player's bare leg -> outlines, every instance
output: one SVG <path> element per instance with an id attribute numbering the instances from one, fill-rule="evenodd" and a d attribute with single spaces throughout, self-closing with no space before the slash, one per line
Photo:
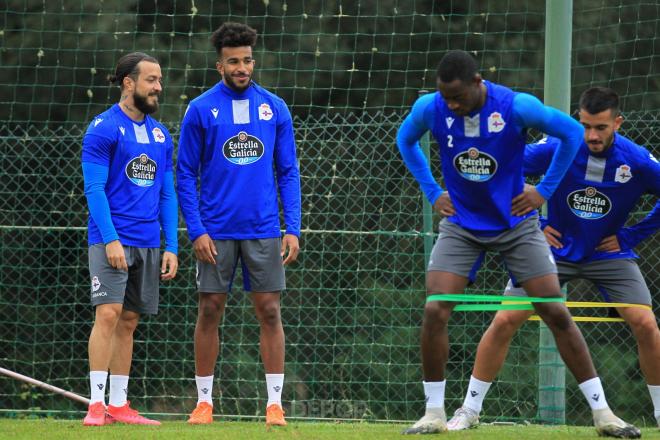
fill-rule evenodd
<path id="1" fill-rule="evenodd" d="M 264 368 L 267 374 L 280 374 L 284 372 L 285 342 L 285 337 L 281 320 L 280 305 L 280 293 L 269 293 L 259 292 L 252 295 L 255 313 L 260 325 L 260 349 Z"/>
<path id="2" fill-rule="evenodd" d="M 432 301 L 425 304 L 421 335 L 421 351 L 425 389 L 433 390 L 430 395 L 425 396 L 427 400 L 425 415 L 412 426 L 403 432 L 406 434 L 420 434 L 443 432 L 447 430 L 444 403 L 444 391 L 445 369 L 449 352 L 449 344 L 447 327 L 451 313 L 455 305 L 453 302 Z M 459 294 L 463 292 L 468 282 L 467 278 L 452 273 L 440 271 L 428 271 L 426 285 L 427 295 L 442 294 Z"/>
<path id="3" fill-rule="evenodd" d="M 139 314 L 128 310 L 123 310 L 121 313 L 112 336 L 111 345 L 112 356 L 110 360 L 109 367 L 111 374 L 128 376 L 130 372 L 130 368 L 132 360 L 133 344 L 133 335 L 139 320 Z"/>
<path id="4" fill-rule="evenodd" d="M 660 331 L 658 327 L 655 315 L 651 310 L 638 308 L 617 308 L 618 312 L 630 327 L 637 342 L 640 367 L 649 387 L 655 410 L 654 415 L 660 427 Z"/>
<path id="5" fill-rule="evenodd" d="M 133 335 L 139 320 L 139 314 L 133 311 L 123 310 L 120 316 L 114 331 L 111 343 L 112 355 L 110 362 L 111 381 L 110 400 L 107 411 L 114 421 L 130 424 L 143 425 L 161 425 L 158 421 L 149 419 L 140 415 L 137 411 L 130 407 L 130 403 L 127 399 L 128 378 L 132 361 L 133 343 Z M 124 380 L 123 385 L 117 386 L 122 381 L 113 385 L 113 380 Z"/>
<path id="6" fill-rule="evenodd" d="M 111 342 L 115 329 L 123 308 L 123 304 L 101 304 L 96 307 L 94 324 L 90 336 L 88 345 L 90 369 L 92 371 L 107 371 L 109 367 L 110 361 L 112 355 L 111 348 Z"/>
<path id="7" fill-rule="evenodd" d="M 252 297 L 255 313 L 260 325 L 260 351 L 266 375 L 268 398 L 266 413 L 266 425 L 286 426 L 282 407 L 281 398 L 284 376 L 285 344 L 285 337 L 281 320 L 280 301 L 280 292 L 254 292 Z"/>
<path id="8" fill-rule="evenodd" d="M 553 334 L 557 347 L 562 359 L 579 384 L 582 391 L 592 407 L 594 422 L 597 432 L 601 435 L 622 438 L 637 438 L 641 436 L 639 429 L 625 422 L 614 415 L 606 402 L 604 393 L 582 334 L 575 324 L 565 304 L 559 303 L 535 303 L 534 308 Z M 534 278 L 522 283 L 523 287 L 531 297 L 560 297 L 561 293 L 557 276 L 552 274 Z M 589 388 L 593 388 L 597 390 L 594 394 Z"/>
<path id="9" fill-rule="evenodd" d="M 617 308 L 618 312 L 629 325 L 638 344 L 639 360 L 641 369 L 647 382 L 652 385 L 660 385 L 660 333 L 654 313 L 650 310 L 638 308 Z"/>
<path id="10" fill-rule="evenodd" d="M 457 409 L 448 423 L 448 430 L 453 431 L 463 430 L 475 427 L 479 424 L 479 416 L 481 409 L 481 404 L 489 387 L 504 364 L 512 338 L 523 323 L 532 315 L 532 311 L 498 311 L 489 327 L 483 334 L 478 346 L 471 381 L 471 388 L 476 383 L 482 382 L 482 390 L 469 389 L 463 405 Z"/>
<path id="11" fill-rule="evenodd" d="M 431 301 L 425 304 L 421 335 L 421 350 L 424 380 L 429 381 L 445 380 L 445 368 L 449 351 L 449 345 L 447 329 L 448 321 L 455 304 L 454 302 Z M 426 285 L 427 295 L 443 294 L 459 294 L 463 292 L 468 282 L 467 278 L 452 273 L 439 271 L 428 271 Z"/>
<path id="12" fill-rule="evenodd" d="M 86 416 L 83 421 L 84 426 L 101 426 L 110 422 L 106 417 L 105 396 L 107 381 L 107 374 L 111 357 L 111 342 L 113 334 L 123 308 L 123 304 L 102 304 L 96 306 L 94 322 L 88 344 L 88 348 L 90 371 L 90 378 L 91 402 Z"/>
<path id="13" fill-rule="evenodd" d="M 227 296 L 225 293 L 218 294 L 212 293 L 199 293 L 198 315 L 194 335 L 195 359 L 195 365 L 196 375 L 201 376 L 209 376 L 213 375 L 219 352 L 220 346 L 219 325 L 224 312 Z"/>
<path id="14" fill-rule="evenodd" d="M 492 382 L 504 364 L 511 341 L 518 330 L 527 320 L 533 313 L 530 311 L 498 311 L 490 325 L 483 335 L 478 346 L 472 375 L 479 380 L 486 382 Z"/>
<path id="15" fill-rule="evenodd" d="M 111 343 L 112 357 L 110 361 L 110 396 L 109 407 L 112 406 L 116 408 L 127 406 L 128 400 L 128 386 L 133 349 L 133 336 L 139 320 L 139 314 L 133 311 L 123 310 L 114 331 Z"/>
<path id="16" fill-rule="evenodd" d="M 199 293 L 198 313 L 194 336 L 195 367 L 198 392 L 198 403 L 188 419 L 189 424 L 212 424 L 213 418 L 212 388 L 214 371 L 220 348 L 220 323 L 225 309 L 227 293 Z"/>
<path id="17" fill-rule="evenodd" d="M 565 304 L 561 303 L 533 303 L 536 311 L 552 332 L 556 342 L 558 350 L 567 367 L 579 383 L 584 382 L 597 376 L 588 348 L 580 331 L 575 324 Z M 559 298 L 563 296 L 560 287 L 557 276 L 553 274 L 549 274 L 531 279 L 521 284 L 530 297 L 552 297 Z"/>

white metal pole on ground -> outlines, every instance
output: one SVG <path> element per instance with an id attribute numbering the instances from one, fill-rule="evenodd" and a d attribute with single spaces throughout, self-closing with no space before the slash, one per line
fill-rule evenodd
<path id="1" fill-rule="evenodd" d="M 15 372 L 4 368 L 0 367 L 0 374 L 34 385 L 54 393 L 62 395 L 72 400 L 77 401 L 86 405 L 89 405 L 90 400 L 86 398 L 74 393 L 57 387 L 38 380 Z"/>

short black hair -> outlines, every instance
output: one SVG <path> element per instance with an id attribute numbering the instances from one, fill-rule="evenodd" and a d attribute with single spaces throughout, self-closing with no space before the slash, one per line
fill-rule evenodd
<path id="1" fill-rule="evenodd" d="M 217 53 L 220 54 L 223 47 L 239 47 L 248 46 L 253 47 L 256 43 L 257 35 L 257 31 L 249 26 L 244 24 L 233 22 L 225 22 L 212 35 L 210 40 Z"/>
<path id="2" fill-rule="evenodd" d="M 579 102 L 579 108 L 585 110 L 592 115 L 600 113 L 607 110 L 611 110 L 613 116 L 618 116 L 620 112 L 619 105 L 619 95 L 613 90 L 606 87 L 593 87 L 584 91 L 581 96 Z"/>
<path id="3" fill-rule="evenodd" d="M 117 84 L 123 89 L 123 80 L 127 75 L 134 80 L 136 80 L 139 73 L 138 65 L 141 61 L 145 61 L 159 64 L 157 59 L 147 54 L 140 52 L 134 52 L 123 56 L 119 60 L 115 69 L 115 73 L 112 75 L 108 75 L 107 79 L 112 84 Z"/>
<path id="4" fill-rule="evenodd" d="M 447 83 L 458 79 L 464 82 L 470 82 L 478 72 L 479 67 L 475 58 L 467 52 L 462 50 L 451 50 L 445 54 L 438 64 L 437 69 L 437 76 L 442 82 Z"/>

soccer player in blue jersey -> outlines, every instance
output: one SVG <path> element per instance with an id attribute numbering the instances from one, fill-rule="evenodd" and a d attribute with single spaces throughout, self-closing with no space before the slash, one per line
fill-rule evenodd
<path id="1" fill-rule="evenodd" d="M 172 160 L 173 144 L 167 129 L 149 115 L 158 110 L 162 76 L 157 59 L 143 53 L 135 52 L 122 57 L 117 64 L 115 74 L 108 79 L 120 86 L 121 96 L 119 103 L 94 118 L 83 139 L 82 160 L 85 193 L 89 210 L 88 238 L 92 304 L 96 307 L 94 324 L 89 340 L 91 402 L 83 425 L 98 426 L 114 421 L 133 424 L 160 425 L 158 421 L 147 419 L 130 407 L 127 399 L 129 374 L 132 358 L 133 334 L 141 314 L 157 314 L 159 295 L 159 279 L 169 280 L 175 277 L 178 268 L 177 251 L 177 225 L 178 211 L 174 187 Z M 108 368 L 110 372 L 109 406 L 105 408 L 105 397 Z M 164 233 L 166 247 L 160 262 L 161 227 Z"/>
<path id="2" fill-rule="evenodd" d="M 619 313 L 631 328 L 638 345 L 640 367 L 646 379 L 653 404 L 655 417 L 660 425 L 660 332 L 651 305 L 651 295 L 635 260 L 637 256 L 633 250 L 636 245 L 657 231 L 660 226 L 660 200 L 642 222 L 629 227 L 623 226 L 642 195 L 648 193 L 660 196 L 660 165 L 657 159 L 644 148 L 616 133 L 624 119 L 620 116 L 618 95 L 611 89 L 596 87 L 585 91 L 580 98 L 579 119 L 585 129 L 585 136 L 574 161 L 553 195 L 548 201 L 548 219 L 542 219 L 543 231 L 557 262 L 560 283 L 579 278 L 589 280 L 598 288 L 605 301 L 642 305 L 647 307 L 617 308 Z M 450 430 L 466 429 L 478 425 L 478 417 L 486 393 L 504 363 L 510 342 L 517 329 L 528 319 L 532 312 L 522 311 L 499 311 L 480 342 L 473 372 L 463 406 L 457 410 L 449 425 Z M 526 175 L 543 175 L 560 143 L 557 138 L 549 138 L 525 148 L 524 171 Z M 522 296 L 525 292 L 509 283 L 504 294 Z M 589 398 L 600 405 L 606 405 L 604 397 L 593 396 Z"/>
<path id="3" fill-rule="evenodd" d="M 486 251 L 499 252 L 512 276 L 525 288 L 530 297 L 561 298 L 555 262 L 538 224 L 537 208 L 552 195 L 576 154 L 584 129 L 569 116 L 544 105 L 531 95 L 516 93 L 505 87 L 481 79 L 475 59 L 465 51 L 449 51 L 439 63 L 437 71 L 437 92 L 419 98 L 397 133 L 397 143 L 402 157 L 435 210 L 446 217 L 440 223 L 439 234 L 428 263 L 426 286 L 428 295 L 462 293 L 469 281 L 473 279 Z M 435 301 L 425 303 L 421 337 L 421 346 L 426 406 L 425 415 L 404 433 L 411 434 L 447 431 L 444 403 L 445 371 L 449 347 L 447 325 L 454 306 L 453 302 Z M 535 303 L 534 308 L 552 331 L 562 358 L 588 396 L 603 391 L 584 340 L 563 302 Z M 534 128 L 559 138 L 560 142 L 543 180 L 535 187 L 524 187 L 522 166 L 527 128 Z M 445 192 L 435 180 L 417 141 L 430 129 L 438 143 L 442 170 L 447 187 Z M 639 434 L 639 430 L 616 417 L 609 408 L 593 409 L 597 431 L 606 435 Z"/>
<path id="4" fill-rule="evenodd" d="M 181 207 L 197 259 L 197 281 L 199 308 L 195 334 L 195 357 L 198 404 L 188 420 L 192 424 L 212 423 L 212 391 L 214 371 L 219 351 L 218 328 L 238 263 L 240 258 L 245 290 L 250 292 L 260 329 L 260 349 L 266 375 L 267 394 L 266 425 L 286 425 L 281 400 L 284 377 L 284 335 L 280 313 L 280 293 L 285 287 L 284 266 L 295 261 L 299 251 L 301 204 L 300 181 L 291 115 L 284 101 L 251 80 L 255 63 L 252 52 L 257 36 L 256 31 L 247 25 L 229 22 L 224 24 L 212 34 L 211 41 L 218 55 L 216 66 L 222 80 L 190 103 L 182 122 L 177 171 L 177 188 Z M 281 240 L 278 199 L 278 189 L 287 230 Z"/>

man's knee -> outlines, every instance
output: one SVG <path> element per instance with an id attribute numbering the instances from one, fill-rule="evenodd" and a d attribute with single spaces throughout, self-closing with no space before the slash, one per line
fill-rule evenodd
<path id="1" fill-rule="evenodd" d="M 503 311 L 496 314 L 488 330 L 490 332 L 498 338 L 511 338 L 520 326 L 525 322 L 528 317 L 527 313 L 516 311 L 517 312 Z"/>
<path id="2" fill-rule="evenodd" d="M 259 304 L 256 308 L 256 313 L 259 320 L 262 324 L 271 327 L 280 325 L 281 319 L 280 312 L 280 308 L 279 301 L 272 300 L 274 301 L 268 301 L 264 303 Z"/>
<path id="3" fill-rule="evenodd" d="M 122 304 L 103 304 L 98 306 L 97 306 L 95 314 L 95 321 L 94 325 L 106 329 L 113 329 L 117 324 L 121 315 L 122 311 Z"/>
<path id="4" fill-rule="evenodd" d="M 563 304 L 555 303 L 536 303 L 534 306 L 535 310 L 547 326 L 552 330 L 565 331 L 571 328 L 574 324 L 571 316 L 567 309 Z"/>
<path id="5" fill-rule="evenodd" d="M 453 307 L 451 303 L 439 301 L 426 302 L 424 309 L 424 325 L 428 327 L 447 326 Z"/>
<path id="6" fill-rule="evenodd" d="M 655 315 L 651 312 L 647 313 L 642 313 L 627 317 L 626 320 L 632 331 L 636 339 L 641 342 L 656 339 L 660 334 Z"/>
<path id="7" fill-rule="evenodd" d="M 117 324 L 117 329 L 126 333 L 132 334 L 135 330 L 138 324 L 139 319 L 139 315 L 136 313 L 130 312 L 123 312 L 121 315 Z"/>
<path id="8" fill-rule="evenodd" d="M 199 308 L 198 313 L 200 321 L 207 322 L 215 322 L 219 320 L 224 306 L 224 295 L 220 294 L 206 294 L 204 295 L 200 295 Z"/>

